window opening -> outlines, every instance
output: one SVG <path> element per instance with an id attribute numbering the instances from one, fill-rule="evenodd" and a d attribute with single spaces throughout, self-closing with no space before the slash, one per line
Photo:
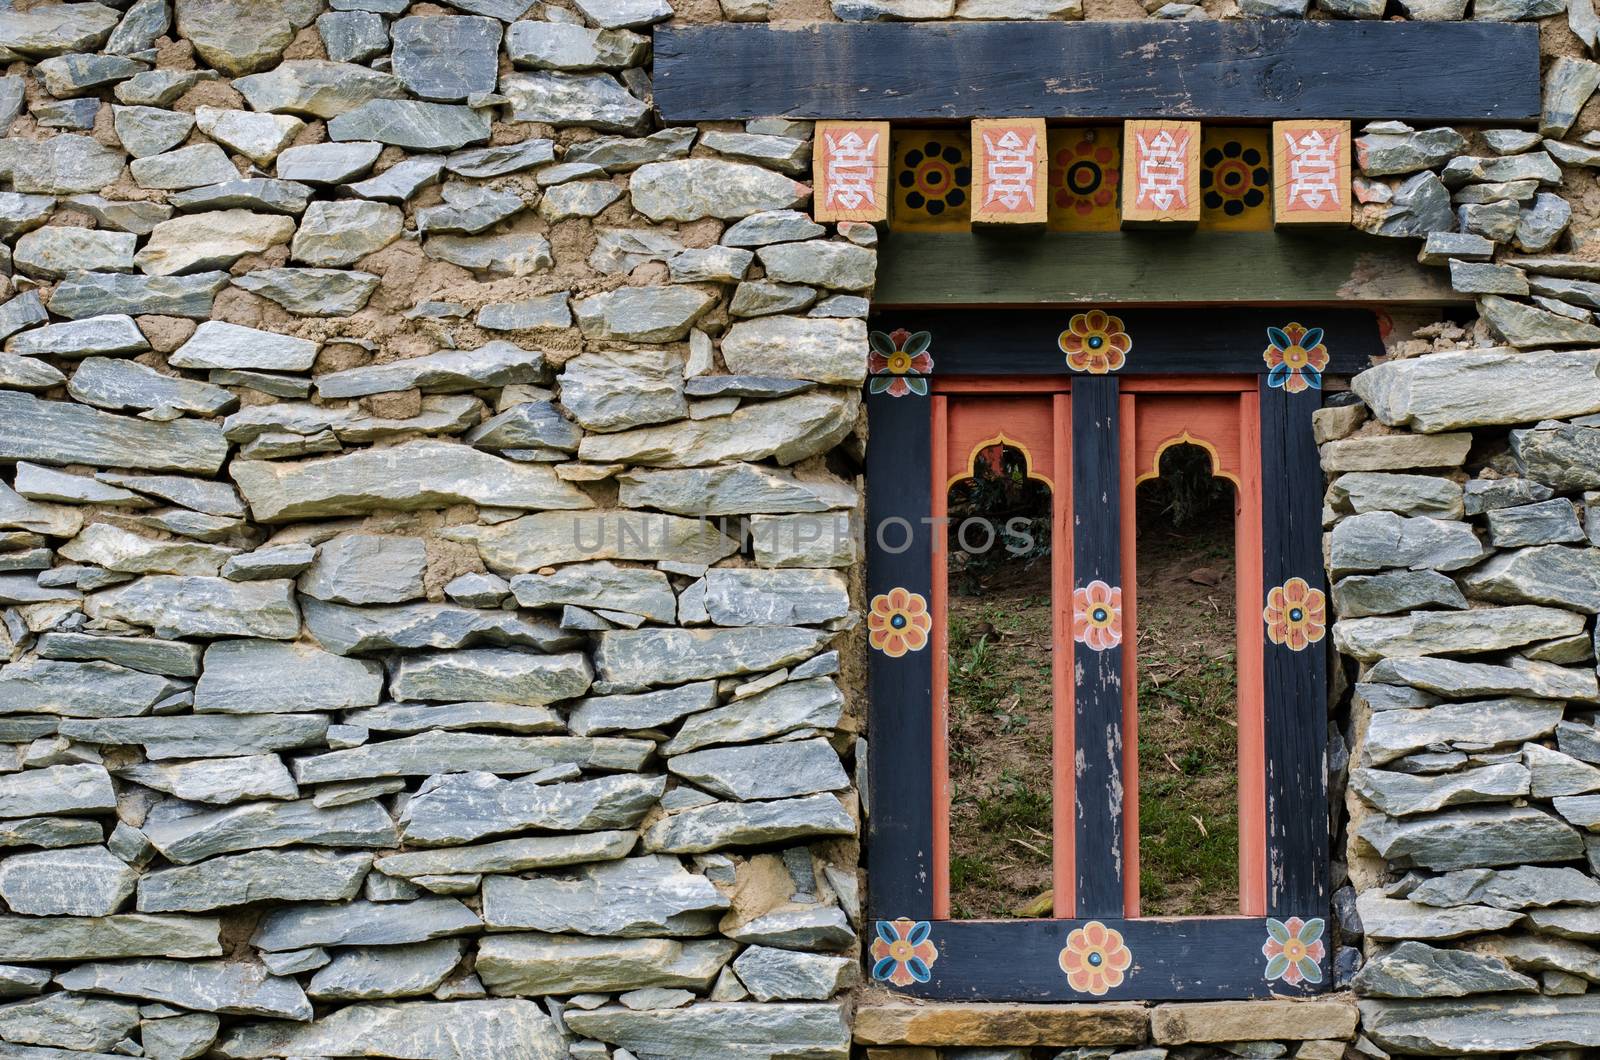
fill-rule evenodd
<path id="1" fill-rule="evenodd" d="M 1141 916 L 1236 915 L 1239 911 L 1239 767 L 1235 536 L 1237 500 L 1234 484 L 1214 473 L 1212 454 L 1198 445 L 1182 443 L 1167 447 L 1159 457 L 1159 475 L 1138 483 L 1136 500 L 1138 701 L 1139 894 Z"/>

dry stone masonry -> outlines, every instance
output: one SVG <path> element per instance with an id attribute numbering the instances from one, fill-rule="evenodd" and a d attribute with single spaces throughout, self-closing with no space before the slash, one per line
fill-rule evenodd
<path id="1" fill-rule="evenodd" d="M 1539 130 L 1367 127 L 1358 142 L 1360 227 L 1410 240 L 1478 304 L 1478 320 L 1396 320 L 1389 356 L 1319 414 L 1340 694 L 1331 708 L 1338 987 L 1361 999 L 1140 1006 L 914 1006 L 859 986 L 862 663 L 858 647 L 861 407 L 876 231 L 809 217 L 810 125 L 781 119 L 662 128 L 650 109 L 650 26 L 681 20 L 1305 17 L 1310 0 L 831 0 L 574 0 L 124 0 L 57 4 L 15 0 L 0 9 L 0 895 L 0 1057 L 402 1057 L 429 1060 L 847 1058 L 853 1036 L 878 1060 L 1387 1060 L 1388 1055 L 1577 1054 L 1600 1038 L 1600 705 L 1595 617 L 1600 610 L 1600 108 L 1592 0 L 1316 0 L 1320 16 L 1544 20 L 1548 80 Z"/>

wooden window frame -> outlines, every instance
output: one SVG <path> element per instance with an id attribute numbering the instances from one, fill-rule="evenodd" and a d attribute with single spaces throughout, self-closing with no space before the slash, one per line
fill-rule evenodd
<path id="1" fill-rule="evenodd" d="M 1331 956 L 1325 931 L 1315 980 L 1269 959 L 1269 939 L 1310 941 L 1328 916 L 1328 810 L 1325 769 L 1327 639 L 1295 651 L 1266 635 L 1240 635 L 1241 690 L 1249 668 L 1260 667 L 1259 729 L 1241 716 L 1242 754 L 1259 754 L 1259 770 L 1241 774 L 1241 916 L 1140 919 L 1136 914 L 1137 874 L 1114 871 L 1119 856 L 1137 860 L 1137 800 L 1116 795 L 1138 762 L 1131 636 L 1120 651 L 1077 652 L 1055 666 L 1055 918 L 1011 920 L 948 920 L 947 862 L 947 762 L 944 745 L 943 622 L 933 621 L 925 646 L 895 655 L 869 650 L 870 721 L 868 846 L 869 969 L 879 983 L 924 998 L 1011 1001 L 1218 999 L 1317 993 L 1332 986 Z M 1371 311 L 1332 309 L 1107 309 L 1133 343 L 1123 366 L 1103 374 L 1073 371 L 1057 342 L 1078 312 L 1071 310 L 891 310 L 872 319 L 872 332 L 929 332 L 933 385 L 910 388 L 869 384 L 867 592 L 875 613 L 896 589 L 921 597 L 934 617 L 943 614 L 942 535 L 932 529 L 944 512 L 944 487 L 959 470 L 949 466 L 948 403 L 962 395 L 1048 394 L 1053 412 L 1053 546 L 1071 548 L 1071 563 L 1053 563 L 1053 615 L 1056 629 L 1070 628 L 1071 588 L 1097 578 L 1122 584 L 1125 630 L 1133 627 L 1132 503 L 1140 466 L 1177 438 L 1139 438 L 1135 425 L 1141 394 L 1229 395 L 1237 404 L 1241 512 L 1237 582 L 1240 618 L 1261 614 L 1272 591 L 1297 577 L 1324 591 L 1321 514 L 1323 481 L 1310 424 L 1323 390 L 1270 374 L 1268 334 L 1295 321 L 1323 329 L 1327 375 L 1351 375 L 1384 347 Z M 1069 976 L 1062 963 L 1066 948 L 1109 937 L 1129 965 L 1118 982 Z M 1121 752 L 1076 759 L 1076 732 L 1112 732 Z"/>

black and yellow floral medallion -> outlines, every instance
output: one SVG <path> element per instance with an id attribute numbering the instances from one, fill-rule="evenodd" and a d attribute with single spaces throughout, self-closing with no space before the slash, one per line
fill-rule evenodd
<path id="1" fill-rule="evenodd" d="M 908 133 L 894 142 L 894 175 L 892 228 L 909 230 L 964 230 L 970 225 L 970 197 L 972 180 L 970 142 L 963 133 L 922 130 Z"/>
<path id="2" fill-rule="evenodd" d="M 1243 230 L 1265 230 L 1271 227 L 1271 181 L 1268 130 L 1261 128 L 1208 128 L 1203 131 L 1200 180 L 1202 203 L 1201 227 Z"/>

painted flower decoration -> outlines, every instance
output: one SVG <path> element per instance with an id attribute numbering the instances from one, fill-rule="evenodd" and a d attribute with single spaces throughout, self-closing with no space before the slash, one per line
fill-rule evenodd
<path id="1" fill-rule="evenodd" d="M 1098 309 L 1074 315 L 1069 322 L 1069 328 L 1058 336 L 1058 346 L 1066 356 L 1067 365 L 1077 371 L 1084 371 L 1094 374 L 1105 374 L 1123 367 L 1132 344 L 1121 319 Z"/>
<path id="2" fill-rule="evenodd" d="M 1269 591 L 1263 615 L 1269 639 L 1275 644 L 1283 645 L 1294 651 L 1304 650 L 1308 645 L 1323 640 L 1326 627 L 1326 605 L 1324 592 L 1311 587 L 1304 579 L 1296 577 Z"/>
<path id="3" fill-rule="evenodd" d="M 1270 327 L 1266 330 L 1271 343 L 1262 354 L 1269 368 L 1268 385 L 1297 394 L 1309 388 L 1320 389 L 1322 372 L 1329 360 L 1329 354 L 1323 343 L 1324 330 L 1319 328 L 1308 329 L 1297 323 L 1290 323 L 1281 329 Z"/>
<path id="4" fill-rule="evenodd" d="M 876 331 L 870 333 L 869 371 L 872 375 L 869 385 L 870 393 L 887 393 L 894 398 L 911 394 L 926 396 L 929 390 L 925 376 L 933 369 L 933 360 L 927 351 L 931 343 L 931 335 L 928 331 L 910 332 L 903 328 L 887 333 Z"/>
<path id="5" fill-rule="evenodd" d="M 1120 645 L 1122 638 L 1122 593 L 1120 587 L 1114 587 L 1101 580 L 1095 580 L 1077 589 L 1073 593 L 1073 634 L 1075 640 L 1098 652 Z"/>
<path id="6" fill-rule="evenodd" d="M 891 657 L 900 657 L 911 651 L 918 651 L 926 646 L 932 621 L 925 598 L 919 594 L 898 587 L 872 598 L 867 619 L 870 646 Z"/>
<path id="7" fill-rule="evenodd" d="M 1117 151 L 1099 130 L 1089 129 L 1070 147 L 1061 147 L 1054 152 L 1049 177 L 1053 205 L 1060 210 L 1070 210 L 1081 217 L 1112 205 L 1116 198 L 1120 175 L 1117 166 Z"/>
<path id="8" fill-rule="evenodd" d="M 904 987 L 916 983 L 927 983 L 931 977 L 931 967 L 938 960 L 939 952 L 930 939 L 931 925 L 928 921 L 913 921 L 907 918 L 900 918 L 893 921 L 878 921 L 876 925 L 877 936 L 870 947 L 870 953 L 874 961 L 871 972 L 873 980 Z"/>
<path id="9" fill-rule="evenodd" d="M 971 166 L 966 150 L 959 144 L 929 138 L 926 142 L 910 147 L 904 155 L 897 181 L 904 193 L 905 205 L 934 218 L 941 217 L 947 210 L 954 211 L 966 205 L 971 181 Z"/>
<path id="10" fill-rule="evenodd" d="M 1270 176 L 1263 153 L 1259 148 L 1230 139 L 1220 145 L 1208 148 L 1203 155 L 1200 183 L 1204 205 L 1209 209 L 1222 211 L 1226 216 L 1235 217 L 1264 204 L 1270 187 Z"/>
<path id="11" fill-rule="evenodd" d="M 1303 981 L 1314 984 L 1322 982 L 1322 972 L 1319 963 L 1325 953 L 1324 943 L 1320 940 L 1324 930 L 1324 921 L 1320 918 L 1304 920 L 1298 917 L 1292 917 L 1285 921 L 1269 918 L 1267 922 L 1268 938 L 1261 951 L 1268 959 L 1264 977 L 1269 980 L 1281 979 L 1291 985 L 1297 985 Z"/>
<path id="12" fill-rule="evenodd" d="M 1060 951 L 1058 962 L 1072 990 L 1100 997 L 1121 984 L 1133 960 L 1121 934 L 1098 921 L 1092 921 L 1068 934 L 1066 946 Z"/>

